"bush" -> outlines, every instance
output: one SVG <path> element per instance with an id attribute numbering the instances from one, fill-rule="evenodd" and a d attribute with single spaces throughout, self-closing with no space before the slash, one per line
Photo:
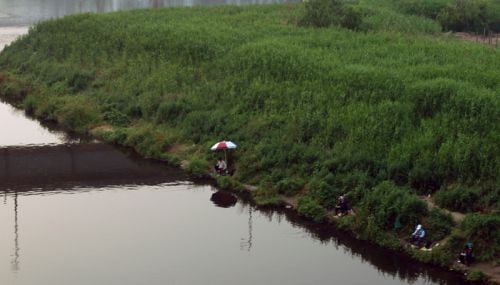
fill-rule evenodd
<path id="1" fill-rule="evenodd" d="M 238 191 L 243 191 L 245 190 L 242 184 L 241 184 L 232 177 L 228 176 L 217 176 L 216 180 L 217 182 L 217 186 L 221 189 L 225 190 Z"/>
<path id="2" fill-rule="evenodd" d="M 169 99 L 165 99 L 159 106 L 158 108 L 156 121 L 160 123 L 167 123 L 175 120 L 179 117 L 189 112 L 190 108 L 188 104 L 182 100 Z"/>
<path id="3" fill-rule="evenodd" d="M 291 178 L 287 178 L 283 179 L 277 183 L 276 188 L 277 188 L 279 193 L 288 196 L 292 196 L 298 193 L 302 188 L 304 184 L 304 182 L 297 178 L 293 177 Z"/>
<path id="4" fill-rule="evenodd" d="M 339 26 L 353 30 L 358 30 L 362 22 L 362 14 L 352 6 L 348 5 L 342 0 L 311 0 L 305 3 L 305 14 L 300 21 L 301 25 L 320 27 Z"/>
<path id="5" fill-rule="evenodd" d="M 320 204 L 317 200 L 313 198 L 308 196 L 303 196 L 305 197 L 300 198 L 298 202 L 298 209 L 297 209 L 299 213 L 305 216 L 313 219 L 316 221 L 323 221 L 326 217 L 327 212 L 326 211 Z"/>
<path id="6" fill-rule="evenodd" d="M 399 9 L 405 13 L 423 16 L 434 19 L 436 18 L 443 8 L 445 8 L 450 1 L 451 0 L 394 0 L 395 4 L 399 7 Z"/>
<path id="7" fill-rule="evenodd" d="M 17 102 L 21 101 L 30 93 L 31 89 L 30 83 L 24 80 L 15 80 L 9 77 L 5 77 L 0 83 L 0 96 L 12 102 Z"/>
<path id="8" fill-rule="evenodd" d="M 196 176 L 198 176 L 202 177 L 206 175 L 207 175 L 209 168 L 209 163 L 205 160 L 198 158 L 194 157 L 188 160 L 189 161 L 188 166 L 186 170 L 192 174 Z"/>
<path id="9" fill-rule="evenodd" d="M 123 146 L 127 138 L 127 129 L 125 128 L 116 128 L 111 131 L 99 131 L 99 129 L 96 133 L 96 136 L 100 139 L 104 140 L 105 142 L 119 144 Z"/>
<path id="10" fill-rule="evenodd" d="M 82 71 L 78 71 L 68 75 L 67 83 L 70 88 L 75 92 L 79 92 L 84 90 L 89 86 L 93 79 L 93 75 L 89 72 Z"/>
<path id="11" fill-rule="evenodd" d="M 254 192 L 254 198 L 257 204 L 264 206 L 273 205 L 278 205 L 282 203 L 281 199 L 279 198 L 277 189 L 273 185 L 268 178 L 263 178 L 260 182 L 259 188 Z"/>
<path id="12" fill-rule="evenodd" d="M 487 279 L 483 272 L 475 270 L 471 272 L 467 275 L 467 280 L 475 282 L 479 282 L 484 281 Z"/>
<path id="13" fill-rule="evenodd" d="M 438 191 L 434 196 L 434 201 L 441 207 L 449 209 L 454 211 L 465 212 L 469 212 L 478 210 L 479 193 L 480 195 L 479 189 L 473 187 L 469 187 L 460 185 L 447 188 L 443 188 Z"/>
<path id="14" fill-rule="evenodd" d="M 104 112 L 104 120 L 105 120 L 113 126 L 124 127 L 128 126 L 130 123 L 130 118 L 124 113 L 115 108 L 113 108 L 109 110 Z"/>
<path id="15" fill-rule="evenodd" d="M 449 98 L 455 96 L 464 85 L 456 81 L 440 78 L 436 79 L 419 82 L 412 84 L 407 93 L 409 99 L 413 104 L 414 108 L 415 118 L 419 118 L 419 119 L 431 117 L 440 112 L 447 102 Z"/>
<path id="16" fill-rule="evenodd" d="M 443 239 L 450 234 L 453 227 L 453 221 L 450 215 L 439 209 L 434 208 L 429 211 L 429 215 L 425 220 L 425 227 L 427 231 L 428 237 L 431 241 L 438 241 Z"/>
<path id="17" fill-rule="evenodd" d="M 422 33 L 427 34 L 433 34 L 441 32 L 441 25 L 434 20 L 424 17 L 416 15 L 405 15 L 386 7 L 377 7 L 375 8 L 370 8 L 371 12 L 364 17 L 361 30 L 369 30 L 393 32 L 406 33 L 418 34 Z"/>
<path id="18" fill-rule="evenodd" d="M 337 203 L 338 197 L 342 194 L 340 190 L 328 183 L 328 176 L 323 179 L 315 178 L 310 181 L 306 186 L 307 192 L 310 197 L 317 199 L 321 206 L 327 209 L 333 209 Z"/>
<path id="19" fill-rule="evenodd" d="M 495 215 L 471 214 L 464 219 L 460 225 L 460 229 L 463 233 L 465 240 L 472 242 L 474 247 L 474 251 L 477 259 L 486 261 L 493 260 L 500 257 L 500 215 Z"/>
<path id="20" fill-rule="evenodd" d="M 364 196 L 361 203 L 362 206 L 368 214 L 373 215 L 378 226 L 384 229 L 393 229 L 396 221 L 398 219 L 403 228 L 409 229 L 421 222 L 428 212 L 426 204 L 408 189 L 399 187 L 388 181 L 384 181 L 375 187 Z"/>
<path id="21" fill-rule="evenodd" d="M 499 5 L 490 0 L 454 0 L 454 1 L 441 10 L 437 18 L 445 29 L 459 32 L 460 31 L 466 31 L 479 33 L 483 33 L 483 31 L 488 31 L 498 32 L 497 27 L 499 14 L 498 9 Z"/>
<path id="22" fill-rule="evenodd" d="M 98 124 L 101 120 L 101 116 L 97 107 L 83 98 L 77 97 L 68 97 L 64 99 L 64 104 L 61 103 L 61 107 L 55 111 L 57 117 L 57 121 L 63 126 L 71 130 L 75 131 L 79 133 L 83 133 L 87 132 L 90 128 Z"/>

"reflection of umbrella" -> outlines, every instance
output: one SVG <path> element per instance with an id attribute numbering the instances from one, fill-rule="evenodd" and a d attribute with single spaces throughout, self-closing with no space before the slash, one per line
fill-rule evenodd
<path id="1" fill-rule="evenodd" d="M 214 151 L 222 150 L 224 151 L 226 164 L 227 164 L 227 152 L 225 152 L 229 149 L 233 149 L 237 148 L 237 145 L 234 143 L 230 141 L 221 141 L 219 142 L 218 142 L 211 147 L 211 150 Z"/>
<path id="2" fill-rule="evenodd" d="M 237 198 L 232 194 L 227 192 L 219 191 L 214 193 L 213 193 L 210 199 L 216 206 L 224 208 L 228 208 L 233 206 L 237 203 Z"/>

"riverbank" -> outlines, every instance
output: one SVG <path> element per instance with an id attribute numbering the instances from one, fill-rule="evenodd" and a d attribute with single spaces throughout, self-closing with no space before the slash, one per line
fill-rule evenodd
<path id="1" fill-rule="evenodd" d="M 418 260 L 449 267 L 466 241 L 473 240 L 478 259 L 495 264 L 499 257 L 498 224 L 498 186 L 499 70 L 500 56 L 497 50 L 438 36 L 435 22 L 410 16 L 412 30 L 403 25 L 408 19 L 394 11 L 392 20 L 402 20 L 388 30 L 378 21 L 387 18 L 374 8 L 372 15 L 363 21 L 372 28 L 363 32 L 337 28 L 311 28 L 298 25 L 303 9 L 302 5 L 223 7 L 134 11 L 103 15 L 80 15 L 38 24 L 29 35 L 5 50 L 0 56 L 0 94 L 42 120 L 52 120 L 73 131 L 93 134 L 109 142 L 132 147 L 143 155 L 183 166 L 195 175 L 204 175 L 217 155 L 207 150 L 216 140 L 232 139 L 241 147 L 230 155 L 236 175 L 217 179 L 222 188 L 245 189 L 244 185 L 256 185 L 253 196 L 259 204 L 278 204 L 285 200 L 292 201 L 298 212 L 317 221 L 328 219 L 339 195 L 345 192 L 357 215 L 335 220 L 341 228 L 352 230 L 361 238 L 395 250 L 406 250 L 401 240 L 408 236 L 417 222 L 424 223 L 432 240 L 446 242 L 431 252 L 406 251 Z M 459 225 L 439 208 L 430 209 L 419 196 L 431 194 L 439 207 L 468 213 Z"/>

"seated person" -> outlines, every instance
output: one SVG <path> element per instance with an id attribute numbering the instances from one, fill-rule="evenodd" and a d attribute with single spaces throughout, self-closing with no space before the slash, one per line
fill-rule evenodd
<path id="1" fill-rule="evenodd" d="M 459 262 L 468 266 L 473 262 L 473 258 L 474 258 L 472 249 L 472 245 L 471 243 L 467 243 L 464 248 L 462 252 L 459 254 L 459 258 L 458 262 Z"/>
<path id="2" fill-rule="evenodd" d="M 227 173 L 227 165 L 225 161 L 221 158 L 217 161 L 217 162 L 214 168 L 215 168 L 216 173 L 223 175 Z"/>
<path id="3" fill-rule="evenodd" d="M 412 233 L 410 242 L 415 245 L 421 248 L 422 244 L 425 244 L 425 237 L 426 233 L 421 224 L 418 224 L 414 232 Z"/>
<path id="4" fill-rule="evenodd" d="M 349 210 L 349 206 L 346 197 L 343 195 L 342 194 L 339 198 L 335 207 L 335 215 L 340 216 L 347 215 Z"/>

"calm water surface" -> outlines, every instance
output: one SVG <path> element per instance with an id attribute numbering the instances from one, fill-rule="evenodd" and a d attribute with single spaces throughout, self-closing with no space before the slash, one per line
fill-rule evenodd
<path id="1" fill-rule="evenodd" d="M 329 226 L 312 224 L 284 209 L 257 209 L 244 199 L 203 184 L 194 183 L 177 170 L 159 163 L 141 159 L 129 151 L 96 142 L 75 137 L 44 127 L 8 105 L 0 103 L 0 284 L 12 285 L 181 284 L 412 284 L 465 284 L 459 276 L 447 271 L 414 263 L 406 258 L 353 239 Z M 12 27 L 17 24 L 25 25 L 39 20 L 82 11 L 109 11 L 147 6 L 186 5 L 201 3 L 194 1 L 154 1 L 0 0 L 0 24 L 11 25 L 0 29 L 0 48 L 18 35 L 26 32 L 26 28 Z"/>

